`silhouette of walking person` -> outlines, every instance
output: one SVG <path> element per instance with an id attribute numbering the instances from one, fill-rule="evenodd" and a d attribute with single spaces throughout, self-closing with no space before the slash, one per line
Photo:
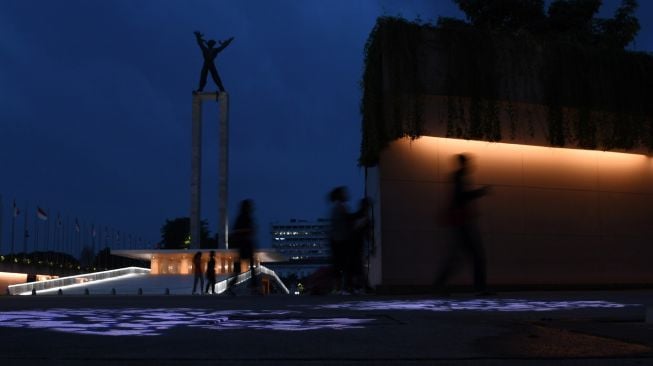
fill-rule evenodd
<path id="1" fill-rule="evenodd" d="M 257 279 L 254 273 L 254 260 L 255 234 L 256 230 L 253 215 L 254 208 L 253 201 L 249 199 L 241 201 L 239 213 L 235 221 L 230 239 L 233 248 L 238 249 L 239 253 L 239 261 L 236 270 L 240 272 L 240 262 L 245 260 L 248 264 L 248 268 L 251 272 L 251 278 L 249 286 L 253 293 L 257 288 Z"/>
<path id="2" fill-rule="evenodd" d="M 207 266 L 206 273 L 207 283 L 205 292 L 209 294 L 209 289 L 211 289 L 211 294 L 215 294 L 216 275 L 215 268 L 216 264 L 215 257 L 215 252 L 210 250 L 210 257 Z"/>
<path id="3" fill-rule="evenodd" d="M 194 281 L 192 294 L 195 295 L 198 282 L 200 283 L 199 290 L 201 294 L 204 287 L 203 273 L 201 265 L 201 258 L 202 254 L 199 250 L 193 257 L 193 263 Z"/>
<path id="4" fill-rule="evenodd" d="M 448 254 L 439 273 L 436 277 L 435 284 L 436 290 L 442 291 L 447 280 L 459 265 L 460 254 L 472 260 L 474 277 L 474 287 L 480 296 L 489 294 L 486 290 L 486 257 L 480 234 L 476 222 L 475 201 L 489 192 L 490 187 L 486 186 L 478 189 L 470 189 L 468 179 L 471 169 L 468 156 L 460 153 L 456 157 L 458 164 L 458 169 L 452 174 L 453 189 L 449 206 L 446 214 L 447 224 L 451 227 L 455 242 L 454 246 Z"/>
<path id="5" fill-rule="evenodd" d="M 223 41 L 219 41 L 219 47 L 214 48 L 216 41 L 214 40 L 204 41 L 202 33 L 195 31 L 196 40 L 202 52 L 203 58 L 204 59 L 200 78 L 200 83 L 197 92 L 202 92 L 206 84 L 207 79 L 207 75 L 210 71 L 213 80 L 221 92 L 224 92 L 225 90 L 214 63 L 214 61 L 219 53 L 223 50 L 233 41 L 234 37 L 229 38 Z"/>
<path id="6" fill-rule="evenodd" d="M 348 252 L 348 263 L 347 267 L 353 282 L 353 292 L 360 293 L 366 291 L 369 287 L 367 279 L 365 275 L 364 266 L 364 257 L 365 245 L 368 240 L 369 233 L 371 226 L 371 222 L 369 217 L 370 201 L 367 197 L 360 200 L 359 206 L 358 210 L 351 215 L 351 241 Z"/>
<path id="7" fill-rule="evenodd" d="M 335 290 L 341 294 L 349 294 L 352 284 L 352 274 L 348 265 L 350 263 L 349 258 L 352 235 L 352 221 L 347 207 L 348 195 L 346 187 L 341 186 L 333 189 L 329 196 L 331 203 L 332 201 L 330 240 L 333 269 L 336 282 L 335 286 Z"/>

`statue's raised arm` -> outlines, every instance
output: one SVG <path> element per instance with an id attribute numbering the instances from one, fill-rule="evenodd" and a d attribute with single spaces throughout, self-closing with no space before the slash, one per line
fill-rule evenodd
<path id="1" fill-rule="evenodd" d="M 223 41 L 219 41 L 220 46 L 216 49 L 218 53 L 220 52 L 228 46 L 234 39 L 234 37 L 231 37 Z"/>
<path id="2" fill-rule="evenodd" d="M 196 40 L 200 48 L 204 51 L 206 50 L 205 40 L 203 38 L 203 34 L 198 31 L 195 31 L 194 33 L 196 37 Z"/>

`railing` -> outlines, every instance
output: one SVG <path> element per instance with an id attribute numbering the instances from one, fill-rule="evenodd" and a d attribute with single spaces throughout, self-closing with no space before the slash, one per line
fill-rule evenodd
<path id="1" fill-rule="evenodd" d="M 217 283 L 216 288 L 217 293 L 220 294 L 227 290 L 229 287 L 237 285 L 251 278 L 251 271 L 247 271 L 236 276 L 231 277 Z"/>
<path id="2" fill-rule="evenodd" d="M 117 279 L 129 275 L 144 275 L 150 273 L 150 269 L 135 267 L 128 267 L 119 269 L 65 277 L 49 280 L 32 282 L 8 286 L 8 290 L 11 295 L 28 295 L 35 291 L 51 290 L 65 286 L 80 285 L 80 286 L 103 280 Z M 216 283 L 216 293 L 222 293 L 232 286 L 234 286 L 251 279 L 252 275 L 251 271 L 248 271 L 231 277 Z M 276 280 L 283 291 L 287 294 L 289 293 L 288 289 L 279 278 L 275 272 L 264 266 L 259 266 L 254 269 L 255 275 L 264 274 L 269 276 Z"/>
<path id="3" fill-rule="evenodd" d="M 49 280 L 32 282 L 8 286 L 8 290 L 10 295 L 24 295 L 31 294 L 34 289 L 37 293 L 40 291 L 53 289 L 59 287 L 75 285 L 84 285 L 95 281 L 106 280 L 129 275 L 141 275 L 150 273 L 150 269 L 135 267 L 127 267 L 119 269 L 97 272 L 86 274 L 70 276 Z"/>
<path id="4" fill-rule="evenodd" d="M 216 292 L 220 294 L 227 290 L 229 287 L 234 286 L 251 279 L 251 270 L 240 274 L 236 276 L 231 277 L 217 283 L 216 286 Z M 264 274 L 269 276 L 275 279 L 285 293 L 285 294 L 289 294 L 289 290 L 287 288 L 279 278 L 275 272 L 261 265 L 260 265 L 254 269 L 255 275 Z"/>
<path id="5" fill-rule="evenodd" d="M 274 278 L 281 287 L 286 294 L 289 294 L 289 290 L 287 288 L 274 271 L 268 268 L 261 265 L 256 269 L 260 272 L 259 273 L 265 274 Z"/>

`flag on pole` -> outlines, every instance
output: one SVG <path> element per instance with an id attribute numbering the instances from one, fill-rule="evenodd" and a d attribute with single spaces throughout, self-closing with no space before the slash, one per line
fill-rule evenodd
<path id="1" fill-rule="evenodd" d="M 45 221 L 49 220 L 48 219 L 48 216 L 45 210 L 37 206 L 37 217 L 42 220 Z"/>
<path id="2" fill-rule="evenodd" d="M 80 227 L 77 217 L 75 220 L 75 231 L 79 233 L 80 231 Z"/>
<path id="3" fill-rule="evenodd" d="M 20 215 L 20 211 L 16 203 L 14 198 L 13 205 L 13 216 L 14 218 Z"/>

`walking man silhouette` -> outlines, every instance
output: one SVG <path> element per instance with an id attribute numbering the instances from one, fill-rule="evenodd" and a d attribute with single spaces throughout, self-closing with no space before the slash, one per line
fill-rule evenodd
<path id="1" fill-rule="evenodd" d="M 456 242 L 454 247 L 446 258 L 435 280 L 435 290 L 442 290 L 447 280 L 460 265 L 459 258 L 461 254 L 465 257 L 471 259 L 473 266 L 474 287 L 478 294 L 482 296 L 492 294 L 486 290 L 486 257 L 480 234 L 477 225 L 477 216 L 474 206 L 474 202 L 485 195 L 491 190 L 489 186 L 476 189 L 471 189 L 468 181 L 471 170 L 468 156 L 460 153 L 456 157 L 458 164 L 458 169 L 452 174 L 453 188 L 450 204 L 447 214 L 447 223 L 451 228 Z"/>
<path id="2" fill-rule="evenodd" d="M 210 72 L 213 80 L 221 92 L 224 92 L 225 90 L 214 63 L 214 61 L 219 53 L 229 45 L 233 41 L 234 37 L 232 37 L 223 41 L 219 41 L 219 47 L 214 48 L 216 41 L 214 40 L 204 41 L 202 32 L 194 31 L 198 45 L 202 51 L 204 61 L 202 67 L 199 87 L 197 92 L 202 92 L 206 84 L 208 71 Z"/>

